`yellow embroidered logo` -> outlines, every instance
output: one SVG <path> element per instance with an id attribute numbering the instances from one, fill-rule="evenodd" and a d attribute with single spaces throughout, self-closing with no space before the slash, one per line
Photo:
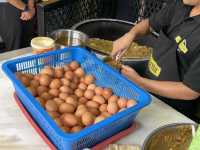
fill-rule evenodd
<path id="1" fill-rule="evenodd" d="M 185 39 L 183 40 L 180 36 L 176 36 L 175 40 L 178 45 L 178 50 L 184 53 L 184 54 L 188 52 L 187 43 Z"/>
<path id="2" fill-rule="evenodd" d="M 150 72 L 157 77 L 160 75 L 161 71 L 161 69 L 157 63 L 154 59 L 152 55 L 151 55 L 150 59 L 148 63 L 148 67 Z"/>

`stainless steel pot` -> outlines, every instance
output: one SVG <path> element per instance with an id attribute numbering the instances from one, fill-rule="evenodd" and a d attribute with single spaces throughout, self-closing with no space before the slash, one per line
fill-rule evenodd
<path id="1" fill-rule="evenodd" d="M 129 31 L 135 24 L 135 23 L 125 21 L 121 20 L 113 19 L 88 19 L 90 20 L 86 20 L 74 25 L 72 28 L 73 29 L 78 30 L 85 33 L 91 38 L 98 38 L 112 41 L 117 39 Z M 145 75 L 146 68 L 149 58 L 141 58 L 139 59 L 122 59 L 122 63 L 134 67 L 137 72 L 141 75 Z M 143 37 L 145 38 L 138 39 L 136 42 L 143 45 L 147 45 L 151 46 L 148 42 L 149 37 Z M 104 57 L 106 56 L 99 53 L 95 53 L 100 57 Z"/>
<path id="2" fill-rule="evenodd" d="M 172 124 L 166 125 L 154 130 L 145 140 L 143 145 L 142 150 L 169 150 L 170 148 L 174 150 L 181 150 L 188 149 L 189 146 L 197 128 L 197 125 L 193 123 L 174 123 Z M 187 133 L 184 138 L 184 134 L 183 132 L 185 132 Z M 170 136 L 173 132 L 174 135 Z M 183 130 L 183 131 L 182 133 L 181 130 Z M 169 144 L 172 143 L 171 145 Z"/>
<path id="3" fill-rule="evenodd" d="M 69 29 L 61 29 L 53 31 L 50 35 L 55 41 L 56 46 L 60 47 L 63 48 L 61 47 L 77 46 L 84 46 L 84 44 L 88 38 L 88 35 L 80 31 Z"/>

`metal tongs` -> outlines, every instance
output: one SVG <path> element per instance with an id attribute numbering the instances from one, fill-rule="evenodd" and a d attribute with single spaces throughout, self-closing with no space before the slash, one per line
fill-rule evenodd
<path id="1" fill-rule="evenodd" d="M 123 55 L 126 51 L 125 49 L 122 49 L 116 53 L 113 58 L 116 62 L 121 62 L 121 59 Z"/>
<path id="2" fill-rule="evenodd" d="M 125 52 L 124 48 L 123 50 L 120 50 L 114 57 L 108 56 L 104 58 L 104 62 L 105 62 L 115 68 L 119 70 L 120 70 L 122 66 L 121 59 L 122 56 Z"/>

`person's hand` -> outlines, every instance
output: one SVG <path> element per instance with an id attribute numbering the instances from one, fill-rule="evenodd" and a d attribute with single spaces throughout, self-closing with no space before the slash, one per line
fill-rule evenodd
<path id="1" fill-rule="evenodd" d="M 126 34 L 122 36 L 122 37 L 113 42 L 113 48 L 111 54 L 111 56 L 115 61 L 116 59 L 116 57 L 119 53 L 119 58 L 117 58 L 118 59 L 120 58 L 129 47 L 131 44 L 134 38 L 134 36 L 130 33 L 126 33 Z"/>
<path id="2" fill-rule="evenodd" d="M 141 78 L 141 76 L 132 68 L 126 65 L 122 65 L 121 73 L 126 76 L 129 80 L 131 80 L 137 83 L 138 83 L 138 82 Z"/>
<path id="3" fill-rule="evenodd" d="M 21 15 L 20 19 L 24 21 L 26 21 L 30 20 L 34 17 L 35 13 L 35 8 L 33 8 L 29 10 L 21 13 Z"/>

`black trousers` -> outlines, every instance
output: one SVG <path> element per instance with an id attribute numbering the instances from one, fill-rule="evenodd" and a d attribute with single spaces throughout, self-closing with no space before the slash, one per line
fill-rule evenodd
<path id="1" fill-rule="evenodd" d="M 29 21 L 23 21 L 20 19 L 21 13 L 21 11 L 8 3 L 0 3 L 0 35 L 5 43 L 6 49 L 7 50 L 11 50 L 18 49 L 20 48 L 29 46 L 30 40 L 32 38 L 30 38 L 33 32 L 33 20 Z"/>
<path id="2" fill-rule="evenodd" d="M 4 42 L 5 42 L 6 48 L 6 49 L 11 50 L 20 48 L 21 31 L 20 10 L 19 10 L 13 6 L 7 3 L 0 3 L 0 35 L 1 35 Z"/>

